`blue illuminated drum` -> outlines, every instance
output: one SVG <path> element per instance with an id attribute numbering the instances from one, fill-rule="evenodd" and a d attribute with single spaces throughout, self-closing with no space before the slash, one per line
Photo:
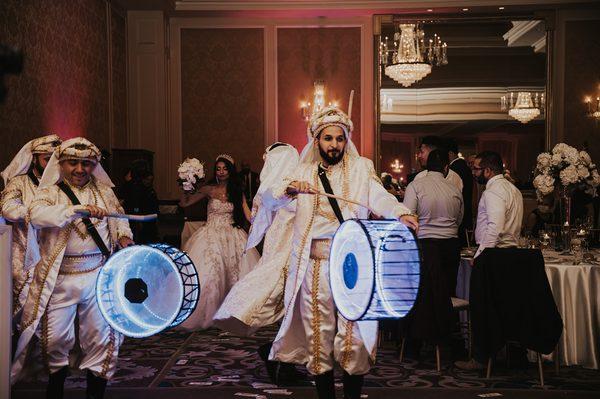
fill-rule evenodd
<path id="1" fill-rule="evenodd" d="M 153 335 L 167 328 L 176 326 L 189 317 L 196 307 L 200 291 L 198 275 L 193 263 L 186 253 L 166 244 L 134 245 L 123 249 L 110 257 L 99 273 L 96 286 L 97 301 L 103 316 L 113 328 L 127 336 L 139 338 Z"/>
<path id="2" fill-rule="evenodd" d="M 330 255 L 330 283 L 335 304 L 342 316 L 350 321 L 363 320 L 394 319 L 404 317 L 412 308 L 417 296 L 420 277 L 420 257 L 416 240 L 412 232 L 403 224 L 395 220 L 355 220 L 346 220 L 336 232 L 332 243 Z"/>

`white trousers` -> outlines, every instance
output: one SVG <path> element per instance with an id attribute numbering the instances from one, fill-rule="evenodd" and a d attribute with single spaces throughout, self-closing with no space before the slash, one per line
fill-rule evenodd
<path id="1" fill-rule="evenodd" d="M 285 335 L 274 344 L 274 359 L 286 362 L 305 364 L 310 374 L 318 375 L 333 369 L 336 360 L 346 372 L 352 375 L 359 375 L 368 373 L 372 365 L 371 358 L 360 336 L 358 325 L 345 319 L 336 311 L 329 283 L 329 260 L 311 258 L 310 263 L 299 291 L 294 306 L 291 323 Z"/>
<path id="2" fill-rule="evenodd" d="M 95 257 L 90 259 L 80 258 L 69 259 L 65 257 L 45 313 L 42 318 L 37 334 L 41 344 L 42 356 L 47 369 L 51 374 L 69 364 L 69 354 L 77 340 L 81 351 L 81 356 L 79 360 L 79 368 L 83 370 L 89 370 L 98 377 L 110 379 L 113 375 L 116 369 L 119 348 L 123 339 L 122 335 L 111 328 L 102 315 L 96 301 L 96 279 L 103 261 L 102 257 Z"/>

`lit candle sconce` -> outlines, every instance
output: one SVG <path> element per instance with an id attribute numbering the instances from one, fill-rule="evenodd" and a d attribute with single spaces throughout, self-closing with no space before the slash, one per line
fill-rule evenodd
<path id="1" fill-rule="evenodd" d="M 591 97 L 587 96 L 584 101 L 587 105 L 587 116 L 593 118 L 600 122 L 600 96 L 596 97 L 595 106 L 595 108 Z"/>

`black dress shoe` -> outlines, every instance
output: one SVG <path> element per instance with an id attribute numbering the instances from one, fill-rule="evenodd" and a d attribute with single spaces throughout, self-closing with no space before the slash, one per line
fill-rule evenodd
<path id="1" fill-rule="evenodd" d="M 86 399 L 103 399 L 107 383 L 106 379 L 96 376 L 90 371 L 88 369 L 86 377 L 87 382 L 86 391 Z"/>
<path id="2" fill-rule="evenodd" d="M 335 399 L 335 393 L 334 374 L 333 370 L 328 371 L 328 372 L 315 376 L 315 383 L 318 395 L 318 399 Z"/>
<path id="3" fill-rule="evenodd" d="M 344 399 L 360 399 L 361 397 L 362 389 L 364 381 L 364 375 L 351 375 L 344 371 L 343 378 L 343 383 Z"/>
<path id="4" fill-rule="evenodd" d="M 65 366 L 56 372 L 50 374 L 46 391 L 46 399 L 62 399 L 64 395 L 64 384 L 67 377 L 69 369 L 68 366 Z"/>

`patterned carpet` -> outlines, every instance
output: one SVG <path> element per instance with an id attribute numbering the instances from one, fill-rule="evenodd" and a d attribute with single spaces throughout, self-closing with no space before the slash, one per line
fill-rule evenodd
<path id="1" fill-rule="evenodd" d="M 170 331 L 145 339 L 126 339 L 121 351 L 118 372 L 109 385 L 114 388 L 193 388 L 219 388 L 228 390 L 232 388 L 247 389 L 258 383 L 270 383 L 265 368 L 256 351 L 257 347 L 273 338 L 275 329 L 263 329 L 254 336 L 246 338 L 235 337 L 216 330 L 192 333 L 177 331 Z M 377 363 L 365 380 L 365 388 L 429 388 L 502 390 L 523 389 L 533 392 L 540 390 L 537 369 L 534 365 L 523 371 L 508 370 L 499 362 L 490 380 L 483 379 L 478 372 L 466 372 L 456 369 L 452 364 L 449 351 L 442 351 L 443 370 L 439 374 L 435 369 L 433 353 L 423 353 L 421 362 L 407 361 L 401 364 L 393 347 L 384 346 L 378 353 Z M 560 390 L 600 392 L 600 371 L 573 367 L 562 367 L 558 376 L 554 372 L 552 364 L 545 364 L 546 391 Z M 17 384 L 12 392 L 19 398 L 19 391 L 43 390 L 45 385 L 44 380 Z M 73 374 L 67 381 L 67 389 L 85 387 L 84 375 Z M 311 387 L 313 382 L 307 376 L 305 381 L 299 382 L 298 386 Z M 298 367 L 299 371 L 305 373 L 304 367 Z"/>

